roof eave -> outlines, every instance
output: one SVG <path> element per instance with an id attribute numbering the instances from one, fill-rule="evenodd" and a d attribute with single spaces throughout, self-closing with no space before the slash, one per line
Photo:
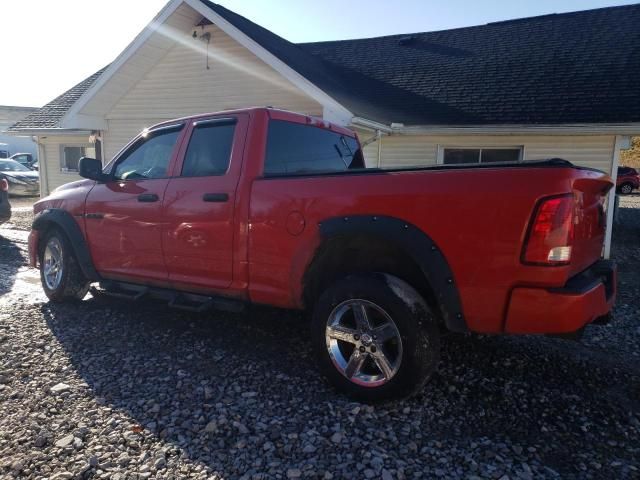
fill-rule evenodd
<path id="1" fill-rule="evenodd" d="M 65 114 L 60 121 L 60 126 L 72 128 L 81 126 L 96 129 L 106 129 L 106 125 L 102 127 L 87 124 L 80 111 L 100 89 L 157 29 L 181 4 L 185 3 L 209 20 L 213 22 L 227 34 L 270 66 L 305 93 L 322 105 L 325 118 L 336 123 L 348 125 L 353 115 L 349 110 L 309 80 L 270 52 L 216 12 L 198 0 L 172 0 L 163 8 L 153 20 L 116 59 L 82 96 L 73 105 Z"/>
<path id="2" fill-rule="evenodd" d="M 29 128 L 8 130 L 3 133 L 14 136 L 31 136 L 54 135 L 66 136 L 79 135 L 90 135 L 92 130 L 80 129 L 70 129 L 51 127 L 44 127 L 42 128 Z"/>
<path id="3" fill-rule="evenodd" d="M 406 126 L 391 128 L 392 134 L 409 135 L 426 135 L 430 134 L 451 135 L 461 135 L 465 134 L 472 135 L 490 134 L 509 135 L 531 134 L 558 135 L 572 134 L 581 135 L 605 134 L 616 135 L 640 135 L 640 123 L 632 122 L 628 123 L 601 123 L 563 124 L 533 124 L 479 125 L 458 126 L 452 125 L 428 125 Z"/>
<path id="4" fill-rule="evenodd" d="M 323 106 L 323 117 L 327 120 L 343 125 L 348 125 L 353 117 L 353 113 L 325 91 L 317 86 L 309 79 L 287 64 L 229 21 L 199 0 L 182 0 L 206 18 L 215 24 L 228 35 L 275 70 L 307 95 Z"/>
<path id="5" fill-rule="evenodd" d="M 390 125 L 387 125 L 383 123 L 362 117 L 355 116 L 351 120 L 351 125 L 365 130 L 372 131 L 379 131 L 385 133 L 392 133 L 392 129 Z"/>
<path id="6" fill-rule="evenodd" d="M 134 39 L 106 69 L 100 76 L 78 99 L 64 115 L 60 121 L 61 126 L 67 128 L 74 128 L 81 124 L 82 116 L 79 112 L 100 89 L 138 49 L 157 29 L 177 8 L 184 0 L 170 0 L 154 18 Z"/>

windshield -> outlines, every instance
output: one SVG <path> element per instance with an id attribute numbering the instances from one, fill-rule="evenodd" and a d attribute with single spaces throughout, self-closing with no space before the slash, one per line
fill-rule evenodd
<path id="1" fill-rule="evenodd" d="M 13 160 L 0 160 L 0 172 L 19 172 L 23 171 L 30 172 L 30 169 L 17 162 Z"/>

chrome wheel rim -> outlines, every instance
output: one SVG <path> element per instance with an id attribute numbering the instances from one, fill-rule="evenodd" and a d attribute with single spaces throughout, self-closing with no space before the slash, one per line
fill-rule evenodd
<path id="1" fill-rule="evenodd" d="M 328 319 L 325 334 L 326 344 L 331 360 L 338 371 L 353 383 L 366 387 L 378 387 L 387 383 L 398 373 L 402 358 L 402 341 L 398 328 L 388 313 L 378 305 L 364 299 L 353 299 L 343 302 L 334 308 Z"/>
<path id="2" fill-rule="evenodd" d="M 52 237 L 47 243 L 45 248 L 42 265 L 45 284 L 49 290 L 53 290 L 57 289 L 61 281 L 63 273 L 63 255 L 61 243 L 57 237 Z"/>
<path id="3" fill-rule="evenodd" d="M 623 185 L 621 189 L 622 193 L 628 194 L 631 193 L 632 189 L 630 185 Z"/>

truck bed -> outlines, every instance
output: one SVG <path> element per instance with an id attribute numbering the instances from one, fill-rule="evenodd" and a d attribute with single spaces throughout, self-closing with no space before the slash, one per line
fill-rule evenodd
<path id="1" fill-rule="evenodd" d="M 577 254 L 570 265 L 553 267 L 524 265 L 521 261 L 522 248 L 533 212 L 540 198 L 574 192 L 587 201 L 589 229 L 596 222 L 601 222 L 601 197 L 610 187 L 609 177 L 600 171 L 574 166 L 563 159 L 548 160 L 495 165 L 454 165 L 388 170 L 372 169 L 334 174 L 306 175 L 288 175 L 257 179 L 252 185 L 250 219 L 250 262 L 252 299 L 259 302 L 278 294 L 280 306 L 301 306 L 302 272 L 310 260 L 304 252 L 312 251 L 321 240 L 318 225 L 329 217 L 344 217 L 368 215 L 397 217 L 427 233 L 449 264 L 459 291 L 467 324 L 472 331 L 495 333 L 504 331 L 505 309 L 511 290 L 518 286 L 562 287 L 569 279 L 597 261 L 601 253 L 604 231 L 601 224 L 596 235 L 578 241 Z M 290 212 L 297 212 L 307 226 L 300 235 L 284 235 Z"/>

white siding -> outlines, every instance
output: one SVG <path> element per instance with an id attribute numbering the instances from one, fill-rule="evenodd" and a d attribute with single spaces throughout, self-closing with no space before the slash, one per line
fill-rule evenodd
<path id="1" fill-rule="evenodd" d="M 134 118 L 167 118 L 228 109 L 269 105 L 315 115 L 322 115 L 322 107 L 299 90 L 278 73 L 216 27 L 207 27 L 212 36 L 209 52 L 209 70 L 206 69 L 206 44 L 191 37 L 191 30 L 180 33 L 181 37 L 162 60 L 155 66 L 127 93 L 121 98 L 107 115 L 107 119 Z"/>
<path id="2" fill-rule="evenodd" d="M 175 32 L 182 32 L 191 31 L 192 28 L 202 17 L 190 7 L 183 4 L 171 15 L 163 23 L 120 68 L 116 74 L 109 79 L 90 101 L 80 110 L 81 114 L 102 116 L 127 92 L 134 87 L 138 79 L 154 67 L 167 53 L 173 47 Z"/>
<path id="3" fill-rule="evenodd" d="M 63 136 L 54 136 L 40 137 L 38 142 L 42 145 L 46 159 L 46 185 L 41 185 L 41 192 L 47 194 L 63 184 L 78 180 L 81 178 L 76 172 L 65 172 L 61 171 L 61 147 L 64 145 L 84 145 L 89 143 L 89 136 L 75 136 L 65 135 Z"/>
<path id="4" fill-rule="evenodd" d="M 207 44 L 200 40 L 192 38 L 193 26 L 200 18 L 187 6 L 183 6 L 170 18 L 171 28 L 164 29 L 165 34 L 170 35 L 173 43 L 155 65 L 146 69 L 143 78 L 133 85 L 129 85 L 119 77 L 129 77 L 139 57 L 137 53 L 126 63 L 121 72 L 116 73 L 104 88 L 110 92 L 101 93 L 100 98 L 86 107 L 82 113 L 93 113 L 97 102 L 104 104 L 110 100 L 113 104 L 107 114 L 108 129 L 103 136 L 106 161 L 110 160 L 114 154 L 144 127 L 168 119 L 202 113 L 255 106 L 271 106 L 322 117 L 322 106 L 310 98 L 270 67 L 214 25 L 208 26 L 203 31 L 212 33 L 209 48 L 209 70 L 206 69 Z M 116 83 L 124 94 L 114 100 L 115 90 L 111 85 L 112 81 Z M 150 58 L 145 54 L 140 57 L 144 64 Z M 199 27 L 195 30 L 201 35 L 203 30 Z"/>
<path id="5" fill-rule="evenodd" d="M 382 137 L 382 159 L 381 166 L 388 168 L 421 165 L 435 165 L 437 161 L 438 146 L 524 146 L 524 160 L 560 157 L 573 162 L 578 165 L 591 167 L 610 172 L 615 136 L 427 136 L 408 136 L 396 135 Z M 111 159 L 128 141 L 145 127 L 162 120 L 161 118 L 137 119 L 109 119 L 109 130 L 103 134 L 104 141 L 105 161 Z M 48 186 L 50 191 L 60 185 L 78 179 L 77 174 L 60 171 L 60 146 L 64 144 L 82 144 L 88 141 L 87 137 L 58 136 L 41 139 L 45 150 L 48 172 Z M 378 145 L 377 141 L 366 146 L 364 150 L 367 166 L 375 167 L 377 163 Z M 361 142 L 371 137 L 373 133 L 365 131 L 357 131 Z"/>
<path id="6" fill-rule="evenodd" d="M 436 136 L 393 135 L 383 137 L 382 144 L 382 167 L 399 167 L 419 165 L 433 165 L 437 163 L 438 147 L 475 146 L 481 147 L 518 146 L 524 147 L 524 159 L 528 160 L 558 157 L 571 161 L 578 165 L 591 167 L 600 169 L 610 173 L 615 137 L 611 135 L 575 135 L 571 136 L 563 135 L 498 135 L 494 136 L 484 135 L 458 135 Z M 365 154 L 371 155 L 371 150 L 366 150 Z"/>
<path id="7" fill-rule="evenodd" d="M 104 156 L 103 163 L 106 164 L 135 136 L 145 128 L 163 120 L 156 118 L 132 118 L 130 119 L 114 119 L 108 120 L 109 129 L 103 133 L 103 146 Z"/>

